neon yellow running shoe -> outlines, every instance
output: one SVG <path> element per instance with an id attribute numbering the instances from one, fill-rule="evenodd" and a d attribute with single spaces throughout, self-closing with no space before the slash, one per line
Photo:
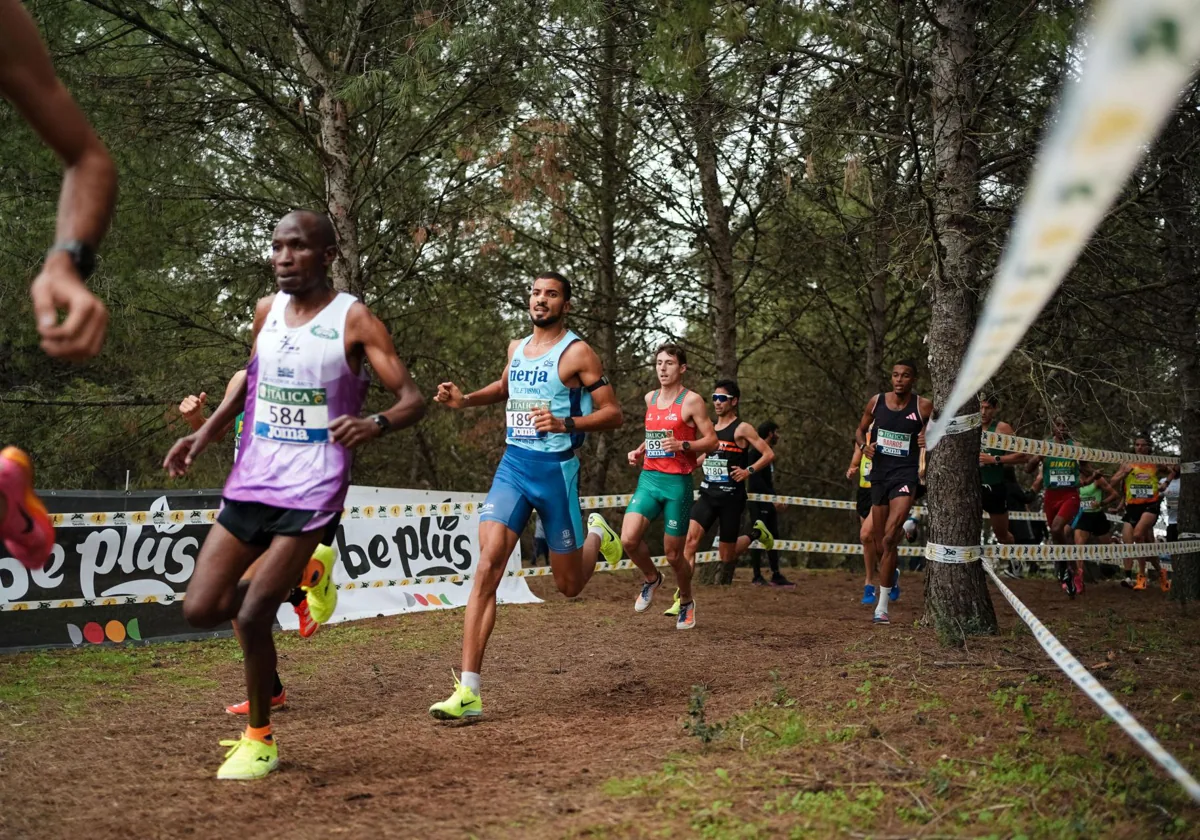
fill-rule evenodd
<path id="1" fill-rule="evenodd" d="M 600 528 L 602 532 L 600 551 L 608 565 L 615 568 L 619 563 L 622 557 L 622 548 L 619 535 L 614 531 L 601 514 L 593 513 L 588 516 L 588 528 Z"/>
<path id="2" fill-rule="evenodd" d="M 460 720 L 464 718 L 477 717 L 482 714 L 482 706 L 481 697 L 455 677 L 455 690 L 447 700 L 433 704 L 429 709 L 430 715 L 436 719 L 443 720 Z"/>
<path id="3" fill-rule="evenodd" d="M 674 600 L 671 607 L 664 611 L 664 616 L 671 616 L 675 617 L 679 615 L 681 605 L 679 593 L 677 588 L 674 593 Z"/>
<path id="4" fill-rule="evenodd" d="M 279 763 L 277 746 L 274 742 L 268 743 L 242 736 L 237 740 L 221 740 L 220 745 L 230 747 L 225 756 L 225 760 L 218 771 L 217 778 L 221 780 L 249 780 L 263 778 L 276 769 Z"/>
<path id="5" fill-rule="evenodd" d="M 338 597 L 338 591 L 332 580 L 332 573 L 336 560 L 336 554 L 332 547 L 320 544 L 315 551 L 305 571 L 305 578 L 300 588 L 305 592 L 309 615 L 313 622 L 322 625 L 331 619 L 336 608 Z"/>
<path id="6" fill-rule="evenodd" d="M 762 520 L 756 520 L 754 524 L 754 530 L 757 532 L 758 540 L 764 549 L 769 551 L 774 548 L 774 537 Z"/>

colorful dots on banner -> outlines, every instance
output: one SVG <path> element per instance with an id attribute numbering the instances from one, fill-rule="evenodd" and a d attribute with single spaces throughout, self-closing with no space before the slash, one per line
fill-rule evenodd
<path id="1" fill-rule="evenodd" d="M 71 643 L 76 646 L 82 645 L 85 641 L 91 644 L 101 644 L 107 641 L 114 643 L 121 643 L 127 640 L 142 641 L 140 630 L 139 620 L 135 617 L 124 624 L 120 621 L 115 619 L 110 620 L 102 626 L 99 622 L 87 622 L 81 630 L 76 624 L 67 624 L 67 631 Z"/>
<path id="2" fill-rule="evenodd" d="M 431 606 L 435 607 L 446 606 L 453 606 L 453 604 L 447 596 L 443 595 L 414 593 L 412 594 L 405 593 L 406 602 L 409 607 L 414 606 L 414 602 L 423 606 Z"/>

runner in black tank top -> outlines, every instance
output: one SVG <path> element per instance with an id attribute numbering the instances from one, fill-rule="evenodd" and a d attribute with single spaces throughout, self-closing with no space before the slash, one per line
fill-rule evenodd
<path id="1" fill-rule="evenodd" d="M 892 391 L 879 393 L 867 403 L 856 433 L 856 440 L 864 454 L 872 460 L 871 485 L 874 541 L 880 560 L 880 581 L 892 581 L 898 560 L 897 547 L 919 486 L 925 426 L 932 412 L 932 402 L 911 392 L 918 371 L 915 362 L 905 360 L 894 365 L 891 373 Z M 888 624 L 889 589 L 880 589 L 873 622 Z M 874 430 L 869 444 L 866 435 L 873 424 Z"/>
<path id="2" fill-rule="evenodd" d="M 716 425 L 718 448 L 707 456 L 702 465 L 704 477 L 701 486 L 699 498 L 692 507 L 684 557 L 694 567 L 696 553 L 707 531 L 719 520 L 719 552 L 722 563 L 735 563 L 740 555 L 749 550 L 753 537 L 739 533 L 747 498 L 745 483 L 750 476 L 767 468 L 774 458 L 774 453 L 754 427 L 738 418 L 736 410 L 741 391 L 735 381 L 721 380 L 714 385 L 713 399 L 718 417 Z M 773 549 L 774 538 L 761 520 L 754 523 L 757 538 L 767 550 Z M 760 456 L 748 466 L 751 448 Z"/>

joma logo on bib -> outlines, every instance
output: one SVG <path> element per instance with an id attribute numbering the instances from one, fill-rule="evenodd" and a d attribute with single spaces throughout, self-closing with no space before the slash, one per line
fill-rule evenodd
<path id="1" fill-rule="evenodd" d="M 522 383 L 528 385 L 537 385 L 545 383 L 549 381 L 548 371 L 544 370 L 514 368 L 510 369 L 509 378 L 509 382 Z"/>

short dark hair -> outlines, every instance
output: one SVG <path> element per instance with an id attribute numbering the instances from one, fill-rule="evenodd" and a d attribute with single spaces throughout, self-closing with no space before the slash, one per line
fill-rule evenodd
<path id="1" fill-rule="evenodd" d="M 544 271 L 535 276 L 535 281 L 542 279 L 550 279 L 559 282 L 563 288 L 563 294 L 564 300 L 571 301 L 572 294 L 571 283 L 565 276 L 558 272 L 554 271 Z"/>
<path id="2" fill-rule="evenodd" d="M 721 379 L 714 382 L 713 390 L 724 389 L 732 398 L 740 399 L 740 389 L 736 381 L 729 379 Z"/>
<path id="3" fill-rule="evenodd" d="M 987 403 L 993 406 L 999 406 L 1000 403 L 998 397 L 993 393 L 985 393 L 980 398 L 980 403 Z"/>
<path id="4" fill-rule="evenodd" d="M 672 342 L 667 342 L 660 345 L 656 350 L 653 357 L 656 361 L 658 355 L 665 353 L 672 356 L 678 361 L 680 365 L 687 365 L 687 359 L 686 351 L 680 346 Z"/>
<path id="5" fill-rule="evenodd" d="M 322 212 L 308 209 L 298 209 L 290 212 L 284 217 L 293 216 L 308 219 L 312 224 L 312 230 L 318 237 L 322 248 L 337 247 L 336 231 L 331 220 L 327 214 Z"/>
<path id="6" fill-rule="evenodd" d="M 914 359 L 906 358 L 895 362 L 893 366 L 908 366 L 913 372 L 915 378 L 919 373 L 919 369 Z"/>
<path id="7" fill-rule="evenodd" d="M 778 431 L 779 427 L 777 423 L 773 421 L 765 421 L 757 427 L 757 432 L 761 438 L 765 439 Z"/>
<path id="8" fill-rule="evenodd" d="M 1145 440 L 1153 449 L 1153 440 L 1148 432 L 1143 431 L 1135 435 L 1134 440 L 1135 445 L 1138 440 Z"/>

